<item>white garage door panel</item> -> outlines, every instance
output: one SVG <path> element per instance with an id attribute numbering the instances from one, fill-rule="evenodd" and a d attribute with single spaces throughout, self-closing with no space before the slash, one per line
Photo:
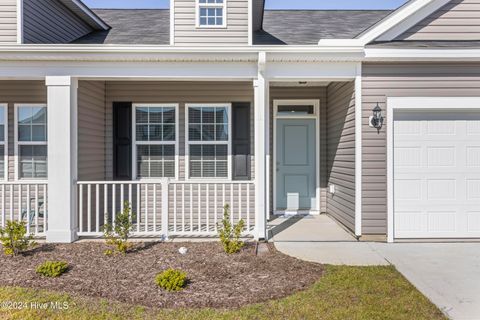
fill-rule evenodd
<path id="1" fill-rule="evenodd" d="M 397 114 L 394 120 L 394 225 L 396 238 L 480 238 L 480 113 L 410 113 Z"/>

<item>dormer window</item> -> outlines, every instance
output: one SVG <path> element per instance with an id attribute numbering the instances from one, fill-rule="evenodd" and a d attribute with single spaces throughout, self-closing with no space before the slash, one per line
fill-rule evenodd
<path id="1" fill-rule="evenodd" d="M 226 26 L 226 0 L 197 0 L 197 27 L 202 28 L 221 28 Z"/>

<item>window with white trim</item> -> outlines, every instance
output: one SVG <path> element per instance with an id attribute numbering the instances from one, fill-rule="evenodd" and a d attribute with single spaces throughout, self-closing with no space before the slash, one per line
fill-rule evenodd
<path id="1" fill-rule="evenodd" d="M 18 157 L 18 179 L 42 179 L 47 178 L 47 110 L 46 106 L 34 105 L 19 105 L 16 109 L 16 117 L 17 121 L 16 126 L 16 145 Z"/>
<path id="2" fill-rule="evenodd" d="M 176 174 L 176 161 L 175 161 L 177 134 L 176 130 L 177 120 L 177 109 L 175 105 L 135 105 L 135 132 L 136 174 L 137 178 L 175 178 Z"/>
<path id="3" fill-rule="evenodd" d="M 226 27 L 226 0 L 197 0 L 197 27 Z"/>
<path id="4" fill-rule="evenodd" d="M 189 178 L 229 178 L 229 172 L 230 126 L 230 105 L 196 105 L 194 106 L 188 106 L 188 134 Z"/>
<path id="5" fill-rule="evenodd" d="M 8 110 L 7 105 L 0 104 L 0 180 L 4 180 L 6 178 L 7 170 L 7 161 L 6 152 L 8 147 L 7 138 L 8 131 L 7 120 L 8 115 L 6 110 Z"/>

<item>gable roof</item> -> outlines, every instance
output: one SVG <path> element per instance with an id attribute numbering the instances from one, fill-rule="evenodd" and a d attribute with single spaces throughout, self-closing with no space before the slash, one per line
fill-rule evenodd
<path id="1" fill-rule="evenodd" d="M 75 41 L 74 43 L 87 44 L 139 44 L 162 45 L 168 45 L 170 42 L 170 11 L 167 9 L 93 9 L 94 13 L 111 26 L 111 29 L 102 31 L 95 31 Z"/>
<path id="2" fill-rule="evenodd" d="M 63 4 L 69 9 L 73 12 L 94 29 L 97 30 L 107 30 L 111 27 L 93 12 L 94 11 L 87 6 L 80 0 L 58 0 Z"/>
<path id="3" fill-rule="evenodd" d="M 381 10 L 265 10 L 263 21 L 263 29 L 254 33 L 254 44 L 261 45 L 276 45 L 280 44 L 295 45 L 317 45 L 320 39 L 353 39 L 367 29 L 390 14 L 393 11 Z"/>

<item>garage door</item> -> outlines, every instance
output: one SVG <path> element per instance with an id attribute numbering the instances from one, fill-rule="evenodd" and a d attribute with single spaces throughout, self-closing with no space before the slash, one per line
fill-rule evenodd
<path id="1" fill-rule="evenodd" d="M 396 238 L 480 238 L 480 113 L 409 112 L 396 114 L 394 120 L 394 226 Z"/>

